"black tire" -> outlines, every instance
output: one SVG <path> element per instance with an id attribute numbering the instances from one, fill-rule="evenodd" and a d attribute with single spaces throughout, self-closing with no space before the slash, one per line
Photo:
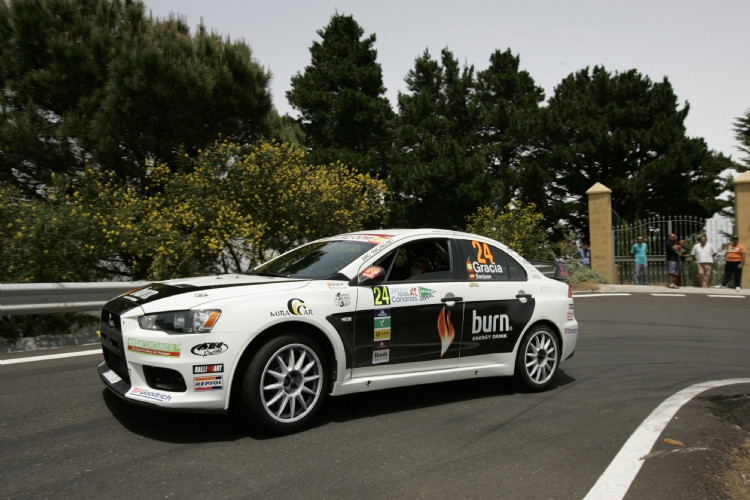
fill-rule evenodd
<path id="1" fill-rule="evenodd" d="M 540 391 L 546 388 L 554 378 L 558 369 L 560 357 L 559 343 L 555 334 L 549 327 L 542 325 L 536 325 L 527 331 L 520 343 L 516 359 L 516 377 L 527 390 L 534 391 Z"/>
<path id="2" fill-rule="evenodd" d="M 244 376 L 242 387 L 242 405 L 244 414 L 263 430 L 279 434 L 291 433 L 306 427 L 319 411 L 327 396 L 329 373 L 324 352 L 315 341 L 303 335 L 295 334 L 287 334 L 273 339 L 261 347 L 250 362 Z"/>

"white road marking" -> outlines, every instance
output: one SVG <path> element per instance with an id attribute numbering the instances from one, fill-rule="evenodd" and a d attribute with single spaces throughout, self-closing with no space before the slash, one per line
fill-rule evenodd
<path id="1" fill-rule="evenodd" d="M 686 294 L 670 293 L 653 293 L 649 295 L 651 295 L 657 297 L 686 297 Z"/>
<path id="2" fill-rule="evenodd" d="M 55 354 L 53 355 L 45 355 L 12 359 L 4 360 L 0 360 L 0 365 L 5 365 L 29 362 L 40 361 L 54 359 L 73 357 L 95 354 L 101 354 L 102 352 L 100 347 L 99 349 L 75 352 Z"/>
<path id="3" fill-rule="evenodd" d="M 585 297 L 601 297 L 624 296 L 629 296 L 633 294 L 628 293 L 604 293 L 584 294 L 580 294 L 574 293 L 573 296 L 574 298 Z"/>
<path id="4" fill-rule="evenodd" d="M 618 500 L 624 497 L 644 462 L 643 458 L 650 452 L 654 444 L 670 421 L 680 408 L 694 397 L 706 390 L 722 386 L 736 384 L 750 384 L 750 378 L 730 379 L 706 382 L 694 385 L 680 391 L 662 402 L 643 422 L 630 437 L 583 500 Z"/>
<path id="5" fill-rule="evenodd" d="M 739 299 L 743 299 L 746 297 L 742 295 L 717 295 L 709 294 L 708 297 L 715 298 L 724 298 Z"/>

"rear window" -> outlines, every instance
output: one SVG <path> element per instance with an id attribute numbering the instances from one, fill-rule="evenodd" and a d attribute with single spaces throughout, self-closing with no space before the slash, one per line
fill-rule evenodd
<path id="1" fill-rule="evenodd" d="M 480 240 L 460 240 L 459 244 L 466 267 L 461 271 L 462 278 L 471 281 L 524 281 L 528 278 L 526 272 L 517 261 L 500 248 Z"/>

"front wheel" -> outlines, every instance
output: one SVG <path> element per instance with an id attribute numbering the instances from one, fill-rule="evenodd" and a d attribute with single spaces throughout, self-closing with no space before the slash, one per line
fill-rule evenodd
<path id="1" fill-rule="evenodd" d="M 261 347 L 252 359 L 244 376 L 242 390 L 242 405 L 247 416 L 262 429 L 276 433 L 290 433 L 307 426 L 317 413 L 325 400 L 328 383 L 328 374 L 324 352 L 314 340 L 302 335 L 291 334 L 281 336 L 272 340 Z"/>
<path id="2" fill-rule="evenodd" d="M 532 391 L 540 391 L 547 387 L 555 376 L 559 363 L 560 355 L 558 341 L 554 333 L 549 327 L 540 325 L 530 329 L 523 338 L 519 347 L 516 362 L 516 375 L 524 387 Z"/>

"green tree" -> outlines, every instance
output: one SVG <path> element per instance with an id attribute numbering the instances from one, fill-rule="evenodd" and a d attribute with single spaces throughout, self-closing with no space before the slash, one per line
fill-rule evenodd
<path id="1" fill-rule="evenodd" d="M 587 68 L 565 78 L 556 88 L 544 113 L 544 135 L 536 159 L 552 176 L 541 189 L 549 199 L 548 205 L 540 208 L 545 212 L 549 223 L 566 219 L 581 234 L 587 234 L 587 209 L 585 192 L 598 181 L 613 190 L 613 209 L 625 220 L 635 220 L 654 215 L 688 215 L 709 217 L 728 204 L 719 198 L 724 186 L 719 175 L 733 164 L 727 157 L 709 151 L 703 139 L 686 138 L 684 122 L 689 110 L 687 103 L 680 109 L 671 85 L 667 79 L 655 84 L 635 70 L 612 74 L 597 66 L 591 71 Z"/>
<path id="2" fill-rule="evenodd" d="M 268 86 L 270 76 L 253 60 L 249 46 L 207 32 L 202 26 L 193 38 L 184 22 L 176 18 L 157 22 L 145 16 L 143 2 L 111 0 L 14 0 L 0 5 L 0 180 L 26 188 L 29 194 L 48 182 L 51 172 L 79 172 L 85 170 L 85 160 L 103 165 L 121 177 L 142 178 L 145 174 L 144 158 L 150 157 L 172 162 L 183 145 L 190 153 L 214 140 L 219 135 L 246 142 L 267 133 L 267 116 L 272 108 Z"/>
<path id="3" fill-rule="evenodd" d="M 534 143 L 537 141 L 540 116 L 540 104 L 544 99 L 544 90 L 537 86 L 528 72 L 519 70 L 520 58 L 512 54 L 509 49 L 504 52 L 496 51 L 490 56 L 490 67 L 477 73 L 476 88 L 472 96 L 479 108 L 477 137 L 486 160 L 486 165 L 495 181 L 496 199 L 501 203 L 507 203 L 516 198 L 524 199 L 533 198 L 540 192 L 538 185 L 540 178 L 537 171 L 528 171 L 535 166 L 530 161 Z M 533 181 L 526 184 L 526 178 Z"/>
<path id="4" fill-rule="evenodd" d="M 740 144 L 739 149 L 745 156 L 742 160 L 744 164 L 745 170 L 750 168 L 750 109 L 745 112 L 743 116 L 737 118 L 734 124 L 735 137 Z"/>
<path id="5" fill-rule="evenodd" d="M 487 206 L 478 207 L 477 211 L 467 217 L 467 231 L 492 238 L 503 243 L 528 259 L 548 260 L 554 257 L 552 249 L 547 242 L 547 234 L 543 225 L 544 216 L 536 210 L 536 206 L 532 203 L 526 205 L 517 201 L 506 204 L 501 210 Z"/>
<path id="6" fill-rule="evenodd" d="M 427 50 L 418 58 L 406 78 L 409 94 L 399 93 L 399 122 L 394 142 L 396 146 L 389 183 L 393 226 L 459 228 L 463 226 L 466 217 L 487 200 L 489 194 L 493 193 L 491 172 L 487 169 L 484 154 L 477 146 L 476 132 L 478 120 L 478 107 L 470 98 L 473 86 L 473 67 L 462 68 L 449 50 L 443 49 L 440 62 L 433 60 Z"/>
<path id="7" fill-rule="evenodd" d="M 42 190 L 39 197 L 25 197 L 18 188 L 0 184 L 0 256 L 5 264 L 0 270 L 0 282 L 90 281 L 120 275 L 135 279 L 162 279 L 211 273 L 243 272 L 278 253 L 315 238 L 381 225 L 386 208 L 382 199 L 386 191 L 385 182 L 357 172 L 341 164 L 309 165 L 303 149 L 291 144 L 264 143 L 248 147 L 222 140 L 192 156 L 184 153 L 177 169 L 160 162 L 150 162 L 146 177 L 147 190 L 121 181 L 112 173 L 93 166 L 74 176 L 53 175 L 51 185 Z"/>
<path id="8" fill-rule="evenodd" d="M 291 105 L 301 113 L 300 122 L 310 153 L 310 162 L 326 164 L 339 161 L 363 172 L 387 174 L 386 152 L 390 146 L 390 134 L 393 111 L 384 95 L 386 90 L 383 85 L 381 65 L 376 62 L 377 53 L 373 46 L 376 39 L 374 34 L 362 39 L 364 31 L 352 16 L 335 14 L 325 28 L 317 32 L 322 40 L 314 42 L 310 48 L 311 64 L 291 78 L 291 89 L 286 94 Z"/>

